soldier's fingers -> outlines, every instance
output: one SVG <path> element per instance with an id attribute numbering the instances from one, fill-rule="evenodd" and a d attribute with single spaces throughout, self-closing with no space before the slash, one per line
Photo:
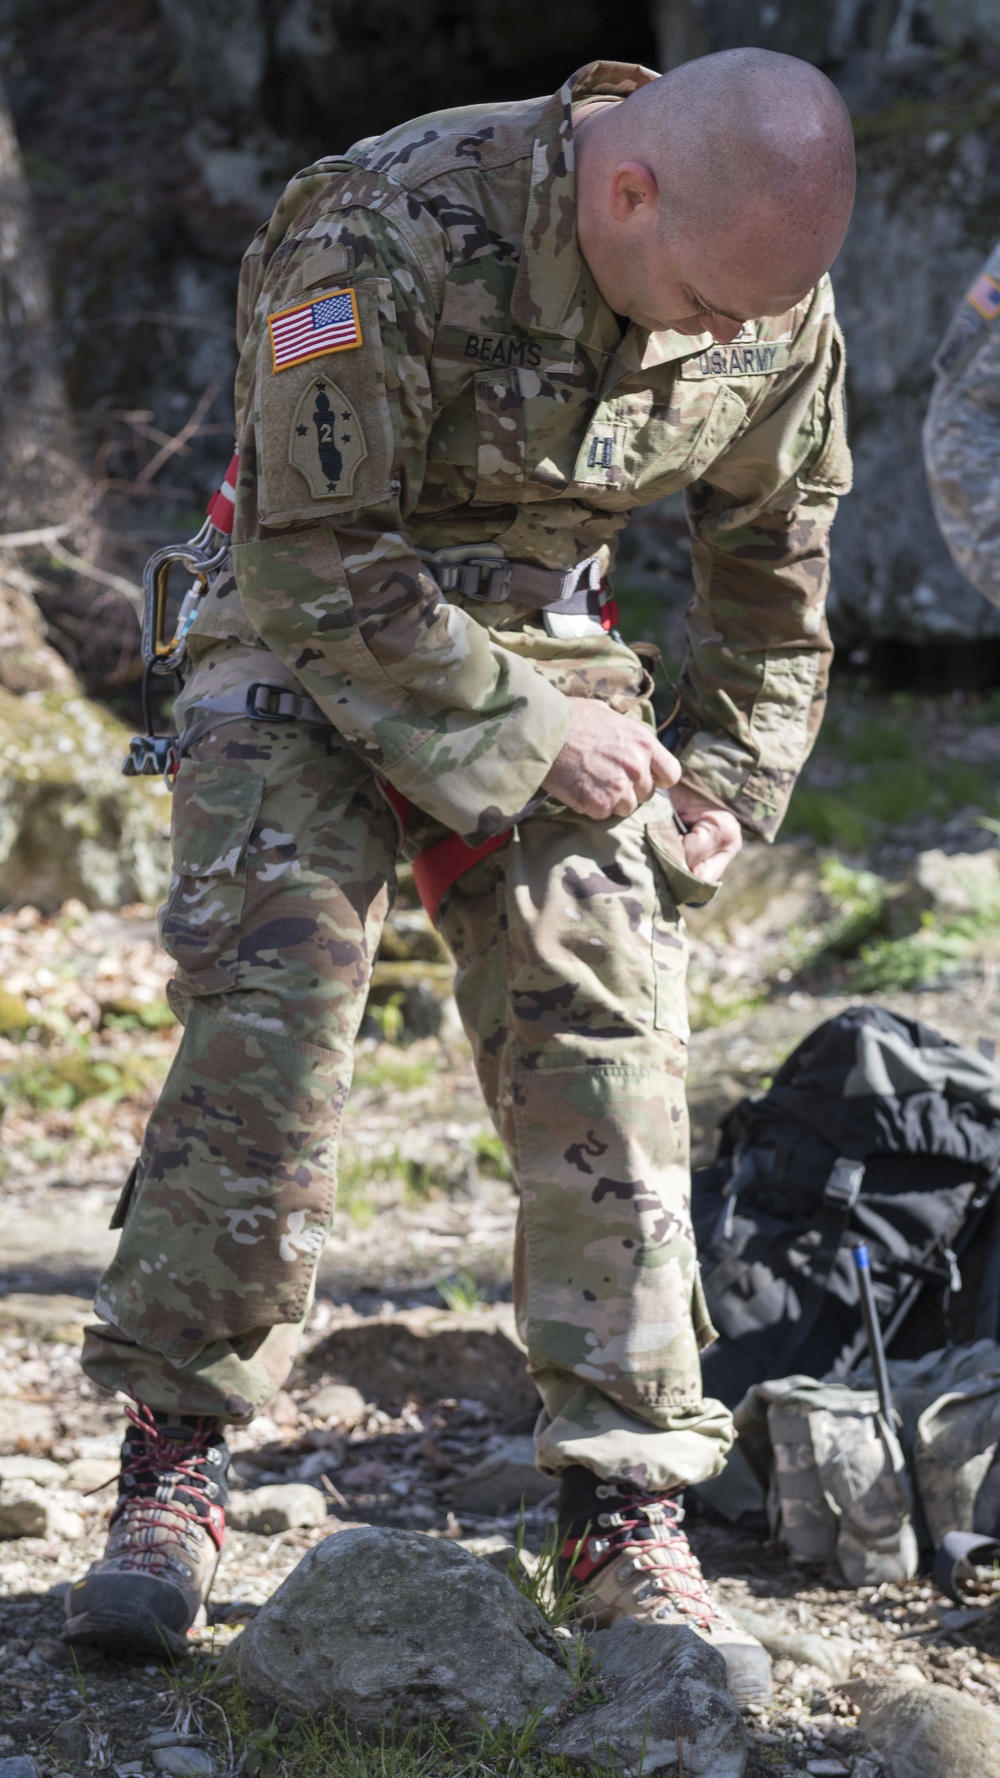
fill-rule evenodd
<path id="1" fill-rule="evenodd" d="M 682 768 L 677 758 L 657 741 L 653 745 L 653 750 L 650 761 L 650 767 L 654 783 L 665 788 L 670 788 L 680 780 Z"/>
<path id="2" fill-rule="evenodd" d="M 634 787 L 630 786 L 618 799 L 610 813 L 618 817 L 624 817 L 634 813 L 639 805 L 640 800 L 648 800 L 644 798 L 639 798 Z"/>

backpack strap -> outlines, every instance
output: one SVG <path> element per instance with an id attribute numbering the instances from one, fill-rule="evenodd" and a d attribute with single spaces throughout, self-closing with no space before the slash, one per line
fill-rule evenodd
<path id="1" fill-rule="evenodd" d="M 780 1378 L 794 1370 L 793 1359 L 811 1331 L 819 1315 L 827 1290 L 831 1273 L 847 1229 L 851 1214 L 859 1196 L 865 1171 L 865 1163 L 840 1156 L 835 1162 L 824 1188 L 821 1208 L 815 1224 L 821 1238 L 815 1248 L 811 1275 L 802 1295 L 800 1316 L 792 1325 L 770 1367 L 770 1373 Z"/>

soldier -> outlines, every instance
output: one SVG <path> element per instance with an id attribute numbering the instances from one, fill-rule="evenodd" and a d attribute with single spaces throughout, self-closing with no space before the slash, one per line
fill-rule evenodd
<path id="1" fill-rule="evenodd" d="M 923 431 L 925 465 L 936 518 L 954 561 L 964 576 L 992 603 L 1000 606 L 1000 485 L 997 478 L 1000 453 L 1000 331 L 995 324 L 1000 313 L 1000 247 L 998 243 L 966 293 L 952 319 L 934 361 L 936 380 Z"/>
<path id="2" fill-rule="evenodd" d="M 742 50 L 691 63 L 661 79 L 634 65 L 590 64 L 550 98 L 431 115 L 316 164 L 293 180 L 244 259 L 239 309 L 239 471 L 232 571 L 213 586 L 192 630 L 174 808 L 174 877 L 161 920 L 184 1037 L 114 1219 L 121 1245 L 101 1283 L 83 1362 L 89 1377 L 135 1401 L 107 1554 L 68 1594 L 68 1638 L 133 1649 L 180 1648 L 208 1593 L 223 1536 L 227 1422 L 246 1422 L 288 1372 L 333 1208 L 335 1147 L 352 1055 L 400 844 L 457 963 L 456 991 L 485 1095 L 521 1189 L 514 1273 L 517 1316 L 542 1404 L 535 1438 L 540 1468 L 558 1480 L 560 1531 L 591 1619 L 687 1623 L 725 1652 L 734 1694 L 748 1701 L 768 1695 L 767 1655 L 714 1605 L 681 1529 L 680 1491 L 719 1472 L 733 1436 L 728 1411 L 702 1395 L 698 1350 L 712 1339 L 689 1222 L 683 902 L 708 896 L 746 831 L 772 838 L 821 718 L 830 645 L 823 617 L 829 523 L 850 475 L 843 416 L 843 353 L 826 272 L 844 236 L 854 191 L 851 125 L 835 89 L 804 62 Z M 685 672 L 667 748 L 656 739 L 645 662 L 620 638 L 607 580 L 618 533 L 632 508 L 687 487 L 696 579 Z"/>

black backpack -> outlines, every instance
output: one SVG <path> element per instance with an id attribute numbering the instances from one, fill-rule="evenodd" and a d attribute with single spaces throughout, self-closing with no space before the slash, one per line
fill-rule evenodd
<path id="1" fill-rule="evenodd" d="M 693 1175 L 692 1215 L 709 1311 L 720 1337 L 702 1356 L 705 1393 L 733 1407 L 752 1384 L 797 1373 L 847 1378 L 866 1347 L 851 1247 L 863 1240 L 869 1247 L 876 1301 L 885 1345 L 900 1358 L 952 1342 L 962 1296 L 961 1338 L 1000 1337 L 1000 1216 L 992 1214 L 1000 1169 L 1000 1073 L 987 1056 L 880 1008 L 859 1006 L 823 1023 L 785 1060 L 766 1095 L 742 1100 L 722 1121 L 717 1162 Z"/>

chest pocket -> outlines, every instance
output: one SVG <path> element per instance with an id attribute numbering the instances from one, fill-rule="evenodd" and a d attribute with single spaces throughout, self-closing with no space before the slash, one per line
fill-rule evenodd
<path id="1" fill-rule="evenodd" d="M 689 385 L 678 382 L 667 397 L 652 390 L 626 392 L 597 407 L 579 450 L 574 471 L 574 483 L 589 490 L 625 491 L 651 501 L 697 480 L 741 432 L 747 420 L 747 409 L 735 391 L 725 384 Z"/>
<path id="2" fill-rule="evenodd" d="M 524 400 L 516 368 L 479 374 L 475 377 L 475 406 L 477 431 L 476 502 L 493 505 L 515 503 L 520 499 L 526 475 L 526 448 Z"/>

